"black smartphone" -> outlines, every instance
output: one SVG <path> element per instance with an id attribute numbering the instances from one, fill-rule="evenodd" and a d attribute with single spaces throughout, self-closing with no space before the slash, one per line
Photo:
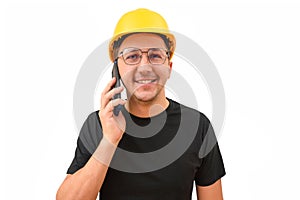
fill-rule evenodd
<path id="1" fill-rule="evenodd" d="M 120 82 L 121 79 L 118 68 L 117 60 L 115 60 L 113 66 L 112 73 L 112 77 L 116 77 L 116 82 L 114 86 L 112 87 L 115 88 L 120 87 L 121 83 Z M 119 103 L 117 106 L 115 106 L 113 111 L 114 115 L 118 116 L 119 113 L 122 107 Z M 121 97 L 121 93 L 117 93 L 119 94 L 115 94 L 112 99 L 122 98 Z"/>

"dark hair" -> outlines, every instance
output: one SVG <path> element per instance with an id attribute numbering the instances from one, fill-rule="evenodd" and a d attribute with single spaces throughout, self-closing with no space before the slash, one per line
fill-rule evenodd
<path id="1" fill-rule="evenodd" d="M 122 43 L 127 37 L 131 35 L 135 34 L 137 33 L 130 33 L 122 36 L 117 40 L 113 43 L 113 55 L 114 59 L 118 56 L 118 54 L 117 56 L 120 47 Z M 151 34 L 155 34 L 161 37 L 164 42 L 166 46 L 168 51 L 170 51 L 171 43 L 167 36 L 159 33 L 153 33 Z"/>

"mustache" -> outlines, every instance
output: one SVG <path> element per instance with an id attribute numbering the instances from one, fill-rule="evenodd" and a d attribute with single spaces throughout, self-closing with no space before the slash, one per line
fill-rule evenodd
<path id="1" fill-rule="evenodd" d="M 149 64 L 144 64 L 137 67 L 139 68 L 134 77 L 134 80 L 151 80 L 156 79 L 159 77 L 152 71 L 153 65 Z M 148 69 L 151 68 L 151 70 Z"/>

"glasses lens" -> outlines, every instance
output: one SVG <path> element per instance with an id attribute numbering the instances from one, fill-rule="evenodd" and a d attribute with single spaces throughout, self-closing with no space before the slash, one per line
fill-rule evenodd
<path id="1" fill-rule="evenodd" d="M 140 60 L 142 54 L 140 50 L 138 49 L 125 49 L 123 52 L 123 58 L 126 64 L 133 65 L 133 64 L 137 64 L 141 61 Z"/>
<path id="2" fill-rule="evenodd" d="M 150 49 L 148 53 L 148 57 L 150 61 L 150 63 L 155 64 L 162 64 L 164 63 L 167 56 L 166 52 L 164 50 L 160 49 Z"/>

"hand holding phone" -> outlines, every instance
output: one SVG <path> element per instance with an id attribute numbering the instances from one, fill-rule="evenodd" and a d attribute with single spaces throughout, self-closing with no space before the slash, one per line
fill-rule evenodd
<path id="1" fill-rule="evenodd" d="M 121 93 L 123 91 L 123 87 L 114 88 L 121 84 L 120 83 L 120 76 L 118 76 L 118 72 L 114 70 L 113 74 L 114 74 L 116 78 L 111 79 L 101 93 L 100 108 L 98 113 L 101 125 L 103 135 L 108 141 L 116 146 L 117 146 L 122 137 L 123 133 L 125 132 L 126 126 L 126 121 L 124 117 L 120 111 L 122 107 L 126 102 L 126 101 L 120 98 L 120 94 L 116 95 L 117 93 Z M 119 80 L 117 84 L 117 79 Z M 117 105 L 116 107 L 114 106 Z"/>

